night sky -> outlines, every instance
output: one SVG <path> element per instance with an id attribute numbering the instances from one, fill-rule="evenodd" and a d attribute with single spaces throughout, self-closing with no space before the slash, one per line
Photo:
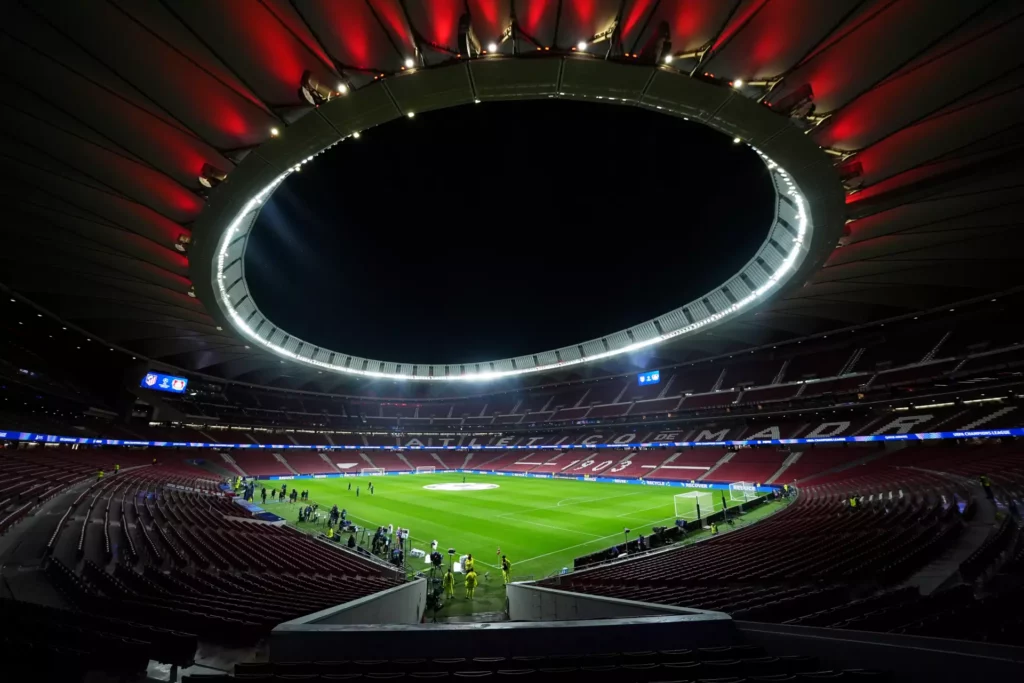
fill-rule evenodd
<path id="1" fill-rule="evenodd" d="M 288 179 L 267 204 L 257 222 L 246 255 L 246 273 L 254 299 L 269 318 L 289 332 L 318 345 L 371 358 L 414 363 L 467 362 L 503 358 L 588 340 L 655 317 L 699 296 L 737 271 L 766 237 L 774 198 L 766 169 L 754 152 L 699 124 L 630 107 L 552 100 L 474 105 L 417 115 L 366 131 L 360 139 L 343 142 Z"/>

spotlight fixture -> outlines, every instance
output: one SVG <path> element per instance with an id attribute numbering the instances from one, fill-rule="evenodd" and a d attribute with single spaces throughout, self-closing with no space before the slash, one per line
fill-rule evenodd
<path id="1" fill-rule="evenodd" d="M 589 44 L 585 41 L 579 41 L 577 44 L 577 49 L 580 51 L 585 51 L 588 45 Z"/>
<path id="2" fill-rule="evenodd" d="M 179 235 L 179 236 L 174 244 L 174 249 L 182 253 L 186 253 L 191 240 L 190 235 L 184 234 Z"/>
<path id="3" fill-rule="evenodd" d="M 406 68 L 412 68 L 415 66 L 415 62 L 411 57 L 404 59 L 404 64 Z"/>
<path id="4" fill-rule="evenodd" d="M 312 105 L 317 106 L 328 101 L 332 97 L 333 93 L 330 88 L 322 84 L 307 70 L 303 74 L 299 89 L 299 97 Z"/>
<path id="5" fill-rule="evenodd" d="M 339 83 L 337 87 L 337 91 L 339 95 L 343 95 L 347 94 L 349 90 L 348 86 L 344 83 Z"/>
<path id="6" fill-rule="evenodd" d="M 279 129 L 273 126 L 270 130 L 270 135 L 273 137 L 277 137 L 279 134 Z"/>
<path id="7" fill-rule="evenodd" d="M 744 83 L 745 82 L 741 79 L 735 79 L 733 82 L 733 87 L 735 88 L 739 88 L 743 87 Z"/>
<path id="8" fill-rule="evenodd" d="M 204 164 L 202 168 L 201 173 L 197 178 L 200 184 L 207 188 L 212 188 L 224 181 L 228 175 L 225 172 L 209 164 Z"/>
<path id="9" fill-rule="evenodd" d="M 481 103 L 482 100 L 478 98 L 475 98 L 474 101 L 474 103 L 478 104 Z"/>
<path id="10" fill-rule="evenodd" d="M 407 113 L 407 117 L 410 118 L 410 119 L 415 117 L 415 112 L 410 111 L 410 112 Z"/>
<path id="11" fill-rule="evenodd" d="M 352 134 L 352 136 L 353 138 L 358 139 L 361 137 L 361 133 L 358 131 L 357 131 Z"/>
<path id="12" fill-rule="evenodd" d="M 672 54 L 667 54 L 666 56 L 665 54 L 663 61 L 667 64 L 671 64 L 674 58 Z"/>
<path id="13" fill-rule="evenodd" d="M 734 137 L 733 139 L 733 143 L 736 144 L 738 144 L 742 142 L 741 138 L 737 137 Z"/>
<path id="14" fill-rule="evenodd" d="M 493 42 L 488 43 L 487 48 L 488 51 L 492 53 L 496 52 L 498 50 L 498 46 L 497 43 Z"/>

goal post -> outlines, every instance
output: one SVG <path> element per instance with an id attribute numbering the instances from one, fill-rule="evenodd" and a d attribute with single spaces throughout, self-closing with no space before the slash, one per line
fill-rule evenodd
<path id="1" fill-rule="evenodd" d="M 361 468 L 360 473 L 362 475 L 376 475 L 381 476 L 385 475 L 386 470 L 382 468 Z"/>
<path id="2" fill-rule="evenodd" d="M 416 474 L 433 474 L 437 471 L 435 466 L 417 466 L 415 470 Z"/>
<path id="3" fill-rule="evenodd" d="M 729 491 L 730 501 L 735 502 L 746 502 L 754 499 L 758 497 L 757 489 L 756 485 L 748 482 L 735 482 L 729 484 Z"/>
<path id="4" fill-rule="evenodd" d="M 693 521 L 705 518 L 721 509 L 721 504 L 716 505 L 714 495 L 708 491 L 692 491 L 675 495 L 673 499 L 676 518 Z"/>

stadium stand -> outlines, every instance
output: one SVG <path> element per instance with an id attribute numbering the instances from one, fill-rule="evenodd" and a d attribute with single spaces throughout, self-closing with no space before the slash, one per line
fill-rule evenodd
<path id="1" fill-rule="evenodd" d="M 647 478 L 688 481 L 695 480 L 707 475 L 723 458 L 731 455 L 731 451 L 718 447 L 704 447 L 679 451 L 668 459 L 659 467 L 648 474 Z"/>
<path id="2" fill-rule="evenodd" d="M 434 452 L 412 451 L 403 451 L 402 454 L 409 466 L 414 470 L 423 467 L 433 467 L 439 470 L 448 468 L 434 456 Z"/>
<path id="3" fill-rule="evenodd" d="M 335 474 L 339 471 L 335 467 L 317 452 L 291 450 L 283 452 L 286 462 L 289 467 L 299 474 Z"/>
<path id="4" fill-rule="evenodd" d="M 250 643 L 281 621 L 396 585 L 399 579 L 381 567 L 334 545 L 318 541 L 291 528 L 255 521 L 238 521 L 249 515 L 220 492 L 217 480 L 192 465 L 141 466 L 98 481 L 69 507 L 48 545 L 47 575 L 69 603 L 90 614 L 142 622 L 150 626 L 194 634 L 221 643 Z M 87 504 L 82 522 L 73 521 Z M 119 526 L 107 525 L 107 519 L 120 520 Z"/>
<path id="5" fill-rule="evenodd" d="M 247 475 L 259 477 L 270 476 L 290 475 L 295 474 L 275 453 L 263 450 L 236 450 L 231 452 L 230 456 Z"/>
<path id="6" fill-rule="evenodd" d="M 365 467 L 380 468 L 390 472 L 409 471 L 414 470 L 414 467 L 406 460 L 402 454 L 383 451 L 368 451 L 360 453 L 367 462 Z"/>
<path id="7" fill-rule="evenodd" d="M 735 452 L 731 459 L 727 462 L 721 463 L 713 472 L 709 472 L 702 480 L 712 481 L 733 482 L 740 481 L 744 482 L 761 483 L 765 482 L 779 470 L 789 453 L 773 449 L 743 449 Z"/>

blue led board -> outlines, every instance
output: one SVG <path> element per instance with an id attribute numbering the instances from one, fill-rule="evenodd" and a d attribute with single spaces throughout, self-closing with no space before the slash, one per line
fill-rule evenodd
<path id="1" fill-rule="evenodd" d="M 642 386 L 656 384 L 660 383 L 660 371 L 656 370 L 638 374 L 638 384 Z"/>
<path id="2" fill-rule="evenodd" d="M 142 379 L 140 386 L 143 388 L 179 394 L 184 393 L 187 387 L 188 381 L 186 378 L 177 377 L 154 372 L 148 372 Z"/>

